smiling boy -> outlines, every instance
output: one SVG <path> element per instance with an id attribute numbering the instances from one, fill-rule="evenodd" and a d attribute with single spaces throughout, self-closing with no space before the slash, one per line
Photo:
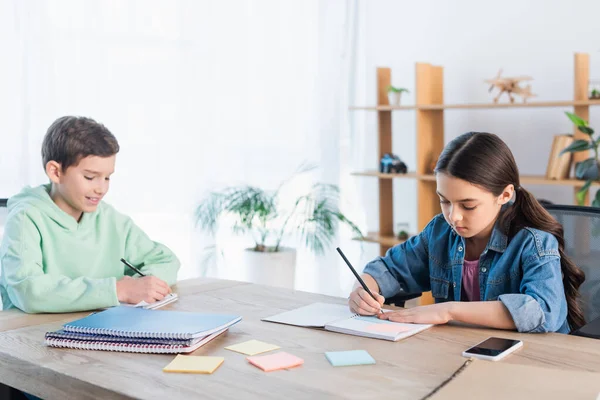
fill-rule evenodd
<path id="1" fill-rule="evenodd" d="M 108 129 L 90 118 L 67 116 L 58 119 L 50 126 L 43 140 L 42 153 L 43 165 L 51 183 L 32 188 L 28 186 L 8 201 L 9 214 L 0 251 L 0 292 L 4 309 L 15 307 L 29 313 L 81 311 L 116 306 L 120 302 L 137 303 L 143 300 L 150 303 L 161 299 L 170 292 L 170 286 L 176 282 L 179 260 L 166 246 L 153 241 L 129 218 L 102 201 L 109 188 L 109 180 L 115 169 L 115 162 L 119 147 L 117 140 Z M 132 279 L 132 271 L 119 262 L 122 257 L 140 269 L 146 276 Z"/>

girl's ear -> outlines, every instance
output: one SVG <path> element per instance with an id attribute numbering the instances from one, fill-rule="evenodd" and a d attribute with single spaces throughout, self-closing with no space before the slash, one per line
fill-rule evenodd
<path id="1" fill-rule="evenodd" d="M 49 161 L 46 165 L 46 173 L 52 183 L 59 184 L 62 173 L 62 169 L 60 163 L 59 163 L 55 161 Z"/>
<path id="2" fill-rule="evenodd" d="M 513 198 L 515 190 L 513 184 L 510 184 L 505 187 L 503 191 L 499 196 L 497 200 L 499 205 L 503 205 L 507 203 Z"/>

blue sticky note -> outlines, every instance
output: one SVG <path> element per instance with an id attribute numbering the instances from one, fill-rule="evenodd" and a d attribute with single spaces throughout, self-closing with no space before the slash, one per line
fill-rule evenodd
<path id="1" fill-rule="evenodd" d="M 368 352 L 364 350 L 354 350 L 352 351 L 348 351 L 326 352 L 325 356 L 334 367 L 342 366 L 363 365 L 375 364 L 376 362 Z"/>

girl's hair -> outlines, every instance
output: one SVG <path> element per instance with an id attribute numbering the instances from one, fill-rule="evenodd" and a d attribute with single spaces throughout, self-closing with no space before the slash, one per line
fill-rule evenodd
<path id="1" fill-rule="evenodd" d="M 574 264 L 564 253 L 564 241 L 563 228 L 531 194 L 520 186 L 519 172 L 513 156 L 507 145 L 497 136 L 493 134 L 480 132 L 468 132 L 452 140 L 443 150 L 436 164 L 435 173 L 444 173 L 471 183 L 491 192 L 495 196 L 499 196 L 509 184 L 514 185 L 516 198 L 513 206 L 507 208 L 500 216 L 500 226 L 509 226 L 508 235 L 509 240 L 524 227 L 529 227 L 548 232 L 555 236 L 558 242 L 564 288 L 568 307 L 568 322 L 573 330 L 585 325 L 585 319 L 580 305 L 578 301 L 579 289 L 585 278 L 585 273 Z"/>

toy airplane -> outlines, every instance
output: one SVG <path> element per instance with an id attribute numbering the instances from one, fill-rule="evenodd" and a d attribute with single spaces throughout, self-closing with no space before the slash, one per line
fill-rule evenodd
<path id="1" fill-rule="evenodd" d="M 494 99 L 494 103 L 497 103 L 501 95 L 505 92 L 508 94 L 511 103 L 514 103 L 514 99 L 513 94 L 520 95 L 523 99 L 524 104 L 529 97 L 537 96 L 531 92 L 531 84 L 524 87 L 519 86 L 519 82 L 524 81 L 533 80 L 533 78 L 526 76 L 501 78 L 502 69 L 500 69 L 496 78 L 483 81 L 490 84 L 489 93 L 495 87 L 501 90 Z"/>

